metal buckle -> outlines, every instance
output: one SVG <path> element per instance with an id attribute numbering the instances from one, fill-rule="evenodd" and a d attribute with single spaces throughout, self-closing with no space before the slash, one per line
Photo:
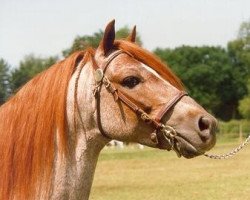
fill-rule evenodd
<path id="1" fill-rule="evenodd" d="M 150 124 L 152 121 L 152 119 L 144 112 L 140 114 L 142 115 L 140 116 L 143 121 L 148 124 Z"/>
<path id="2" fill-rule="evenodd" d="M 162 133 L 165 139 L 167 140 L 171 147 L 171 149 L 175 151 L 178 157 L 181 157 L 181 155 L 179 151 L 179 144 L 175 142 L 175 136 L 177 136 L 177 133 L 173 127 L 167 125 L 161 124 L 161 128 L 160 130 Z"/>
<path id="3" fill-rule="evenodd" d="M 163 133 L 163 134 L 165 137 L 173 139 L 177 134 L 174 128 L 170 126 L 162 124 L 161 125 L 161 130 Z"/>
<path id="4" fill-rule="evenodd" d="M 104 86 L 108 89 L 109 88 L 111 84 L 108 78 L 105 77 L 107 76 L 103 76 L 103 78 L 102 78 Z"/>

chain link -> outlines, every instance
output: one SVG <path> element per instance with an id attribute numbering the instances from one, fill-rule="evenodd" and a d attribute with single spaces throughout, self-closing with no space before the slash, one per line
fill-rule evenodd
<path id="1" fill-rule="evenodd" d="M 250 139 L 250 134 L 245 141 L 236 148 L 234 149 L 230 152 L 226 154 L 218 155 L 208 154 L 204 154 L 204 156 L 205 156 L 212 159 L 219 159 L 219 160 L 223 159 L 227 159 L 235 155 L 236 154 L 244 147 L 249 143 Z"/>

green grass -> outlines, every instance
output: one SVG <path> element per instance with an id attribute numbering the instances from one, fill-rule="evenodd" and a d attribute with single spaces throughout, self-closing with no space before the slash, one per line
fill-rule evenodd
<path id="1" fill-rule="evenodd" d="M 93 184 L 90 200 L 164 200 L 168 199 L 175 200 L 195 200 L 199 199 L 206 200 L 246 200 L 250 199 L 250 146 L 248 146 L 237 155 L 229 160 L 213 160 L 203 157 L 199 157 L 192 159 L 177 158 L 174 152 L 170 152 L 147 148 L 141 150 L 133 146 L 122 150 L 116 149 L 104 149 L 101 154 L 98 163 Z M 212 152 L 219 153 L 226 153 L 239 143 L 235 142 L 225 142 L 217 144 Z"/>

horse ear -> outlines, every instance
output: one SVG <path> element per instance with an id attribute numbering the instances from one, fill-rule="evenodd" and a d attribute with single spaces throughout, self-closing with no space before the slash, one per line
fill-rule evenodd
<path id="1" fill-rule="evenodd" d="M 103 38 L 102 39 L 99 45 L 98 50 L 99 50 L 104 54 L 102 55 L 106 55 L 108 51 L 110 51 L 112 48 L 114 43 L 115 37 L 115 20 L 111 20 L 113 21 L 109 22 L 105 29 Z"/>
<path id="2" fill-rule="evenodd" d="M 127 38 L 127 40 L 133 42 L 134 43 L 136 39 L 136 26 L 134 26 L 131 32 Z"/>

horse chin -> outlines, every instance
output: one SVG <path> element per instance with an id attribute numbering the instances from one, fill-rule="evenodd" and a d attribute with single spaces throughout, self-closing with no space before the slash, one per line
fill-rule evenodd
<path id="1" fill-rule="evenodd" d="M 192 142 L 190 142 L 184 138 L 180 136 L 176 136 L 175 139 L 176 139 L 174 147 L 175 152 L 176 152 L 179 157 L 182 156 L 189 159 L 203 154 L 205 153 L 198 150 L 190 143 Z"/>

